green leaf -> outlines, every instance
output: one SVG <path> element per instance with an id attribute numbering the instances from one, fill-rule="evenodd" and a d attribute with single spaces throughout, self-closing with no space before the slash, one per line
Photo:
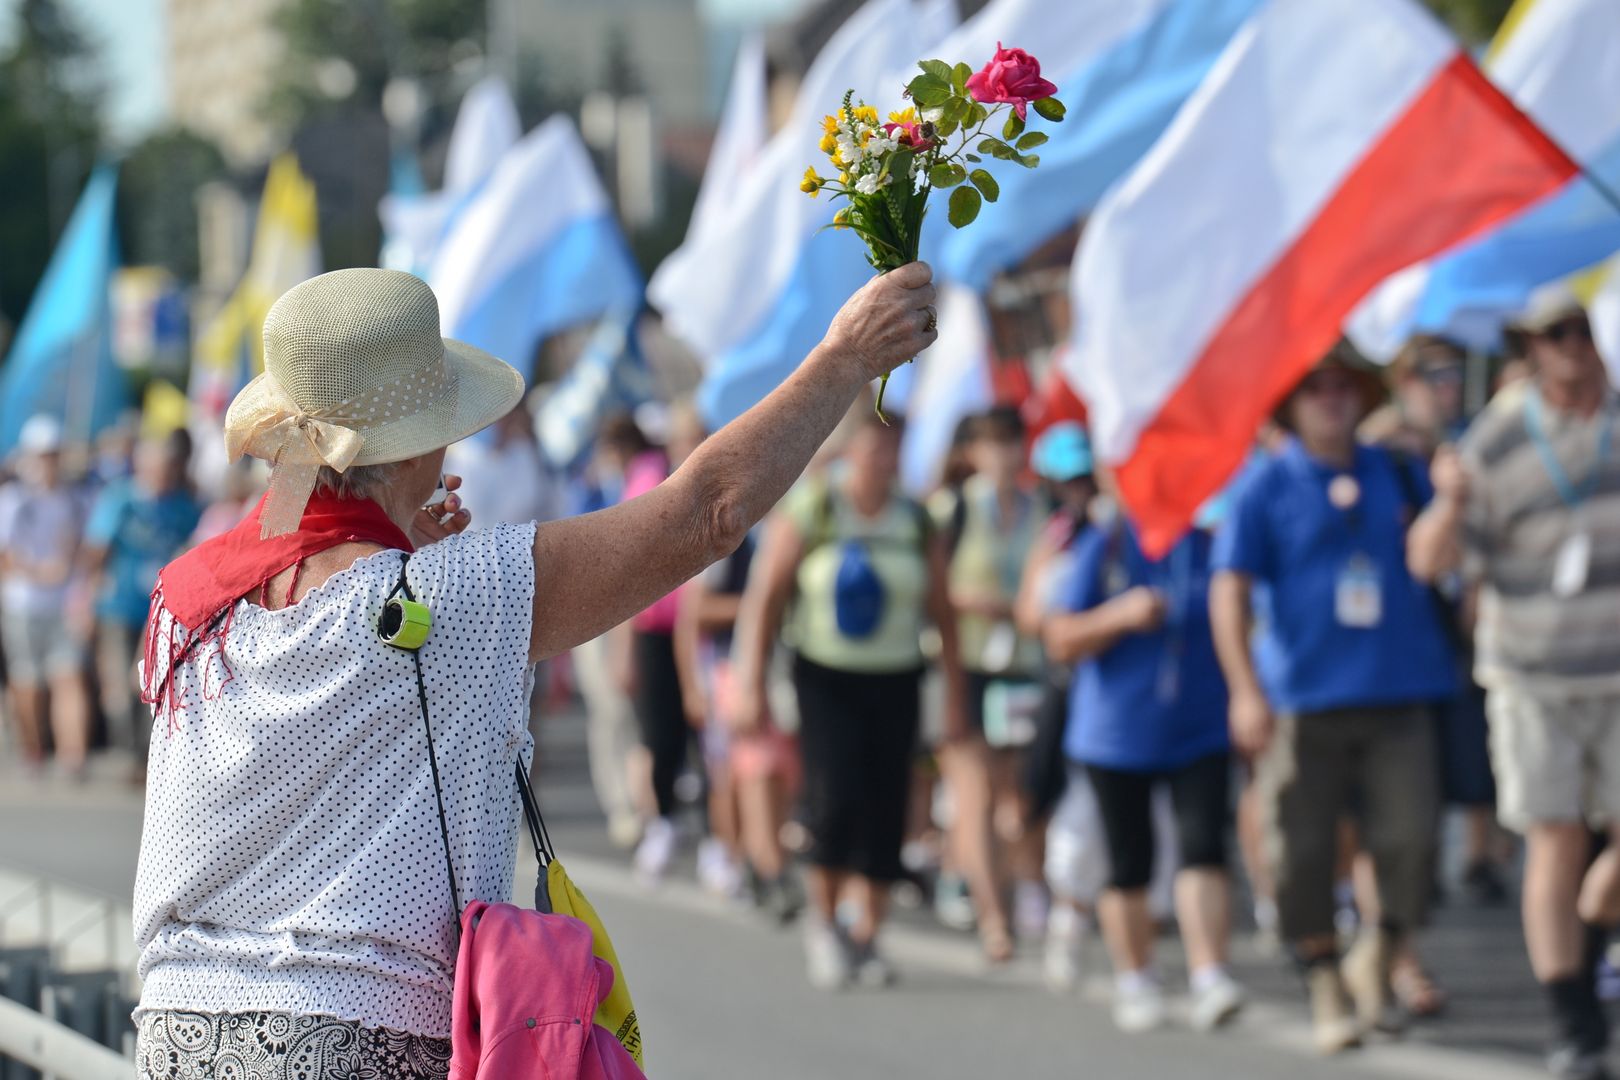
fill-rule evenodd
<path id="1" fill-rule="evenodd" d="M 1005 143 L 1000 140 L 992 138 L 986 138 L 978 144 L 977 149 L 981 154 L 988 154 L 1001 160 L 1012 160 L 1015 156 L 1015 151 Z"/>
<path id="2" fill-rule="evenodd" d="M 957 94 L 966 94 L 966 83 L 974 72 L 966 63 L 958 62 L 953 68 L 951 81 Z"/>
<path id="3" fill-rule="evenodd" d="M 1041 146 L 1050 140 L 1046 134 L 1039 132 L 1030 132 L 1017 140 L 1016 147 L 1020 151 L 1032 149 Z"/>
<path id="4" fill-rule="evenodd" d="M 987 119 L 989 115 L 989 110 L 984 104 L 974 101 L 966 125 L 977 126 L 983 124 Z"/>
<path id="5" fill-rule="evenodd" d="M 906 89 L 919 107 L 930 108 L 943 106 L 953 96 L 949 83 L 930 74 L 924 74 L 913 79 Z"/>
<path id="6" fill-rule="evenodd" d="M 948 189 L 962 183 L 967 177 L 967 172 L 962 166 L 951 163 L 940 163 L 931 170 L 929 176 L 930 182 L 935 189 Z"/>
<path id="7" fill-rule="evenodd" d="M 955 189 L 950 197 L 948 219 L 951 225 L 959 229 L 969 224 L 977 217 L 982 205 L 980 193 L 972 187 L 963 186 Z"/>
<path id="8" fill-rule="evenodd" d="M 1024 121 L 1020 119 L 1016 113 L 1013 112 L 1009 114 L 1003 129 L 1003 138 L 1010 141 L 1017 138 L 1023 131 L 1025 127 Z"/>
<path id="9" fill-rule="evenodd" d="M 920 61 L 918 65 L 921 70 L 947 84 L 951 83 L 953 79 L 953 71 L 951 66 L 938 59 Z"/>
<path id="10" fill-rule="evenodd" d="M 1040 157 L 1037 155 L 1023 155 L 1015 153 L 1013 158 L 1018 164 L 1031 169 L 1036 168 L 1040 162 Z"/>
<path id="11" fill-rule="evenodd" d="M 971 163 L 977 164 L 982 162 L 984 160 L 979 155 L 972 153 L 965 153 L 965 159 Z"/>
<path id="12" fill-rule="evenodd" d="M 935 124 L 935 133 L 938 138 L 942 140 L 955 133 L 957 129 L 957 124 L 943 118 Z"/>
<path id="13" fill-rule="evenodd" d="M 974 169 L 969 176 L 972 183 L 982 195 L 985 200 L 992 203 L 996 202 L 999 196 L 999 185 L 992 175 L 988 171 L 981 169 Z"/>
<path id="14" fill-rule="evenodd" d="M 908 184 L 910 180 L 910 167 L 915 155 L 911 150 L 898 150 L 888 156 L 881 171 L 880 176 L 890 176 L 895 184 Z"/>
<path id="15" fill-rule="evenodd" d="M 1062 122 L 1066 113 L 1066 108 L 1055 96 L 1033 101 L 1032 106 L 1040 116 L 1052 122 Z"/>
<path id="16" fill-rule="evenodd" d="M 962 124 L 967 118 L 971 110 L 971 102 L 956 96 L 952 96 L 943 107 L 943 119 L 957 125 Z"/>

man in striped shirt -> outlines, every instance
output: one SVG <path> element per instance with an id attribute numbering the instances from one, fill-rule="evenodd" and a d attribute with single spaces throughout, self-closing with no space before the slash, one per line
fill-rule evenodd
<path id="1" fill-rule="evenodd" d="M 1595 994 L 1592 966 L 1608 930 L 1620 923 L 1620 848 L 1613 843 L 1593 861 L 1588 822 L 1620 838 L 1620 457 L 1612 446 L 1620 405 L 1596 350 L 1586 313 L 1568 292 L 1556 287 L 1537 294 L 1520 323 L 1536 374 L 1498 395 L 1455 450 L 1442 450 L 1434 464 L 1435 499 L 1409 532 L 1409 560 L 1414 576 L 1432 580 L 1458 567 L 1479 587 L 1476 677 L 1486 691 L 1501 820 L 1527 837 L 1523 916 L 1530 961 L 1551 1003 L 1558 1034 L 1550 1064 L 1554 1074 L 1584 1080 L 1606 1076 L 1601 1058 L 1608 1039 L 1606 1018 Z"/>

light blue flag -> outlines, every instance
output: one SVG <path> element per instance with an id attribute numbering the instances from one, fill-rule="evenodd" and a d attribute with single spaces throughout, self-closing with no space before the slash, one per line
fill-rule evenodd
<path id="1" fill-rule="evenodd" d="M 116 420 L 121 410 L 132 404 L 129 388 L 111 353 L 110 283 L 118 259 L 114 223 L 117 166 L 103 163 L 92 174 L 50 260 L 0 372 L 0 455 L 14 449 L 21 426 L 36 412 L 60 418 L 69 440 L 89 439 Z"/>
<path id="2" fill-rule="evenodd" d="M 1050 136 L 1037 169 L 997 168 L 1002 193 L 967 229 L 951 229 L 940 205 L 927 221 L 921 253 L 942 279 L 983 291 L 995 274 L 1017 263 L 1055 235 L 1077 223 L 1154 142 L 1242 24 L 1264 0 L 1089 0 L 1059 8 L 1029 0 L 998 0 L 953 34 L 938 51 L 950 59 L 989 54 L 997 41 L 1025 47 L 1040 58 L 1068 111 L 1060 124 L 1031 123 Z M 725 423 L 750 407 L 784 379 L 821 338 L 840 305 L 871 276 L 860 243 L 848 233 L 827 230 L 806 243 L 786 289 L 762 326 L 748 339 L 718 356 L 699 392 L 699 407 L 710 424 Z"/>
<path id="3" fill-rule="evenodd" d="M 551 467 L 564 472 L 582 466 L 591 448 L 602 420 L 612 412 L 631 409 L 653 398 L 652 379 L 634 329 L 634 312 L 616 312 L 604 317 L 571 368 L 539 409 L 537 429 L 541 449 Z"/>
<path id="4" fill-rule="evenodd" d="M 443 333 L 497 355 L 531 377 L 536 346 L 551 334 L 612 312 L 639 310 L 645 285 L 586 149 L 568 116 L 551 118 L 522 139 L 503 158 L 480 191 L 458 215 L 438 251 L 427 279 L 439 298 Z"/>

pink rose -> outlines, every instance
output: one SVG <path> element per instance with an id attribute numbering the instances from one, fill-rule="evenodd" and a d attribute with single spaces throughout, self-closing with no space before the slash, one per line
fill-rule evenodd
<path id="1" fill-rule="evenodd" d="M 1058 91 L 1056 85 L 1041 77 L 1039 61 L 1024 50 L 1003 48 L 998 41 L 998 49 L 995 55 L 982 69 L 967 80 L 966 87 L 976 101 L 983 103 L 1011 103 L 1020 120 L 1027 119 L 1027 103 L 1054 95 Z"/>

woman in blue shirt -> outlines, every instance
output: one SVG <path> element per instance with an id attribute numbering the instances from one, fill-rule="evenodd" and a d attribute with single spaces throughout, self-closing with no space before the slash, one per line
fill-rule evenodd
<path id="1" fill-rule="evenodd" d="M 1208 1031 L 1231 1019 L 1243 1005 L 1244 993 L 1225 971 L 1230 915 L 1226 844 L 1230 768 L 1225 686 L 1214 652 L 1207 611 L 1211 540 L 1202 529 L 1189 533 L 1161 561 L 1147 559 L 1129 522 L 1119 519 L 1080 537 L 1067 613 L 1047 620 L 1043 637 L 1052 660 L 1076 664 L 1066 753 L 1086 768 L 1097 799 L 1111 862 L 1110 882 L 1099 903 L 1100 922 L 1116 972 L 1115 1021 L 1124 1031 L 1139 1032 L 1162 1026 L 1167 1014 L 1163 990 L 1152 969 L 1153 926 L 1146 897 L 1155 857 L 1150 805 L 1155 784 L 1168 784 L 1174 804 L 1181 858 L 1176 890 L 1177 917 L 1188 953 L 1194 1027 Z"/>

